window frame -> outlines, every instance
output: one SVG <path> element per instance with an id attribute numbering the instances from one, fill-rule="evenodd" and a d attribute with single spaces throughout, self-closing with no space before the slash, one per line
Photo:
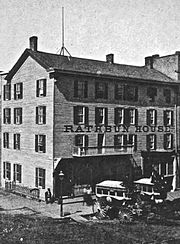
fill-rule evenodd
<path id="1" fill-rule="evenodd" d="M 3 86 L 4 90 L 4 101 L 12 100 L 11 99 L 11 85 L 12 84 L 8 83 Z"/>
<path id="2" fill-rule="evenodd" d="M 18 125 L 22 124 L 22 108 L 18 107 L 20 108 L 14 108 L 14 124 Z"/>
<path id="3" fill-rule="evenodd" d="M 39 135 L 35 135 L 35 152 L 42 153 L 46 153 L 46 135 L 42 134 L 37 134 Z"/>
<path id="4" fill-rule="evenodd" d="M 165 110 L 163 111 L 163 115 L 164 119 L 163 117 L 164 123 L 164 125 L 167 126 L 173 126 L 173 119 L 174 115 L 173 117 L 174 114 L 172 110 Z"/>
<path id="5" fill-rule="evenodd" d="M 95 124 L 98 125 L 107 125 L 108 123 L 108 108 L 102 107 L 96 107 L 95 110 Z M 102 118 L 102 121 L 100 121 L 100 118 Z"/>
<path id="6" fill-rule="evenodd" d="M 46 124 L 46 106 L 37 106 L 36 109 L 36 124 L 41 125 Z"/>
<path id="7" fill-rule="evenodd" d="M 39 188 L 45 189 L 46 183 L 46 169 L 38 167 L 36 167 L 35 170 L 35 186 Z"/>
<path id="8" fill-rule="evenodd" d="M 98 99 L 108 99 L 108 83 L 100 81 L 99 81 L 95 83 L 95 98 Z"/>
<path id="9" fill-rule="evenodd" d="M 3 118 L 4 116 L 3 120 L 4 124 L 11 124 L 11 108 L 4 108 L 3 111 Z"/>
<path id="10" fill-rule="evenodd" d="M 46 89 L 47 91 L 46 86 L 47 88 L 47 79 L 45 78 L 40 79 L 36 80 L 36 97 L 46 97 L 47 93 L 46 95 L 47 92 Z"/>
<path id="11" fill-rule="evenodd" d="M 16 150 L 20 150 L 20 136 L 21 138 L 20 133 L 16 133 L 15 135 L 14 133 L 14 149 Z"/>
<path id="12" fill-rule="evenodd" d="M 21 82 L 14 84 L 14 100 L 24 99 L 23 98 L 23 83 Z"/>
<path id="13" fill-rule="evenodd" d="M 11 163 L 7 161 L 4 161 L 3 164 L 3 177 L 5 180 L 9 180 L 10 182 L 11 178 Z"/>
<path id="14" fill-rule="evenodd" d="M 165 134 L 164 135 L 164 149 L 167 150 L 172 150 L 173 148 L 173 134 L 169 133 Z"/>
<path id="15" fill-rule="evenodd" d="M 9 132 L 3 132 L 3 148 L 9 149 Z"/>
<path id="16" fill-rule="evenodd" d="M 145 137 L 147 137 L 147 150 L 156 150 L 157 142 L 156 134 L 149 134 Z M 154 146 L 151 146 L 152 145 Z"/>
<path id="17" fill-rule="evenodd" d="M 74 83 L 74 97 L 79 98 L 87 98 L 88 96 L 88 82 L 83 80 L 75 80 Z"/>
<path id="18" fill-rule="evenodd" d="M 155 87 L 147 87 L 147 95 L 149 99 L 149 102 L 155 102 L 155 98 L 157 95 L 157 88 Z"/>
<path id="19" fill-rule="evenodd" d="M 22 165 L 20 164 L 16 164 L 18 163 L 14 164 L 14 168 L 13 177 L 14 182 L 16 182 L 21 183 L 22 181 Z"/>
<path id="20" fill-rule="evenodd" d="M 147 112 L 147 125 L 151 126 L 155 126 L 157 123 L 157 110 L 153 109 L 148 109 Z"/>
<path id="21" fill-rule="evenodd" d="M 124 124 L 124 120 L 125 110 L 124 108 L 116 107 L 118 108 L 114 108 L 114 123 L 117 125 L 123 125 Z M 121 114 L 120 112 L 121 110 Z"/>

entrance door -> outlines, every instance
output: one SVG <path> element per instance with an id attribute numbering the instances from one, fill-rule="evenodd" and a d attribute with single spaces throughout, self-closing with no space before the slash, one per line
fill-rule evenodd
<path id="1" fill-rule="evenodd" d="M 100 154 L 104 153 L 105 148 L 104 150 L 103 146 L 105 145 L 105 135 L 103 134 L 98 134 L 98 154 Z"/>

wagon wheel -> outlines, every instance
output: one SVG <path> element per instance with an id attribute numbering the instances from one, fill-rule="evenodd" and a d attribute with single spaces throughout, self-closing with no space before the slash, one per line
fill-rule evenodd
<path id="1" fill-rule="evenodd" d="M 131 210 L 127 209 L 120 209 L 118 214 L 118 218 L 121 223 L 131 223 L 133 220 L 133 212 L 132 214 Z"/>

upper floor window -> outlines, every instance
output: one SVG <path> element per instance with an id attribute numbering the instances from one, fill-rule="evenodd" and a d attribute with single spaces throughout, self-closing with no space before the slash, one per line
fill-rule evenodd
<path id="1" fill-rule="evenodd" d="M 147 150 L 156 150 L 156 135 L 154 134 L 151 134 L 147 135 Z"/>
<path id="2" fill-rule="evenodd" d="M 147 109 L 147 125 L 152 126 L 157 124 L 157 111 L 153 109 L 149 109 L 148 111 Z"/>
<path id="3" fill-rule="evenodd" d="M 83 148 L 87 148 L 88 146 L 88 135 L 87 135 L 77 134 L 79 135 L 75 135 L 75 146 Z"/>
<path id="4" fill-rule="evenodd" d="M 16 183 L 17 182 L 21 183 L 22 179 L 22 166 L 19 164 L 14 164 L 14 170 L 13 179 Z"/>
<path id="5" fill-rule="evenodd" d="M 23 97 L 23 83 L 16 83 L 18 84 L 14 84 L 14 99 L 16 100 L 24 98 Z"/>
<path id="6" fill-rule="evenodd" d="M 127 140 L 127 135 L 123 134 L 117 134 L 119 135 L 114 135 L 114 143 L 115 149 L 119 149 L 125 146 L 126 146 L 128 141 Z"/>
<path id="7" fill-rule="evenodd" d="M 131 101 L 138 101 L 138 87 L 136 86 L 129 85 L 125 85 L 124 88 L 124 100 Z"/>
<path id="8" fill-rule="evenodd" d="M 88 96 L 88 85 L 87 81 L 75 80 L 74 83 L 74 97 L 83 98 L 87 98 Z"/>
<path id="9" fill-rule="evenodd" d="M 11 100 L 11 84 L 7 83 L 9 84 L 4 85 L 4 100 Z"/>
<path id="10" fill-rule="evenodd" d="M 74 109 L 74 124 L 88 124 L 88 122 L 89 118 L 88 120 L 89 111 L 88 107 L 80 106 L 75 106 Z"/>
<path id="11" fill-rule="evenodd" d="M 9 133 L 8 132 L 4 132 L 3 135 L 3 147 L 5 148 L 9 148 Z"/>
<path id="12" fill-rule="evenodd" d="M 151 102 L 155 102 L 155 98 L 157 95 L 157 88 L 153 87 L 148 87 L 147 90 L 147 96 L 149 97 L 149 101 Z"/>
<path id="13" fill-rule="evenodd" d="M 3 178 L 9 180 L 11 180 L 11 164 L 8 162 L 3 162 Z"/>
<path id="14" fill-rule="evenodd" d="M 36 124 L 41 124 L 39 125 L 43 124 L 46 124 L 46 106 L 40 106 L 36 107 Z"/>
<path id="15" fill-rule="evenodd" d="M 123 100 L 124 98 L 124 85 L 122 84 L 115 84 L 115 99 L 118 100 Z"/>
<path id="16" fill-rule="evenodd" d="M 41 152 L 45 153 L 46 151 L 46 135 L 35 135 L 35 151 L 37 152 Z"/>
<path id="17" fill-rule="evenodd" d="M 105 108 L 96 107 L 95 110 L 95 124 L 98 125 L 107 125 L 108 123 L 108 110 L 109 109 Z"/>
<path id="18" fill-rule="evenodd" d="M 124 124 L 128 126 L 133 125 L 137 125 L 138 123 L 138 110 L 133 108 L 128 108 L 124 110 Z"/>
<path id="19" fill-rule="evenodd" d="M 107 99 L 108 97 L 108 84 L 104 82 L 96 82 L 95 85 L 95 98 L 98 99 Z"/>
<path id="20" fill-rule="evenodd" d="M 114 122 L 116 125 L 120 125 L 124 124 L 124 108 L 115 108 L 114 111 Z"/>
<path id="21" fill-rule="evenodd" d="M 22 108 L 14 108 L 14 124 L 22 124 Z"/>
<path id="22" fill-rule="evenodd" d="M 165 89 L 164 88 L 163 93 L 165 100 L 166 103 L 171 103 L 171 90 L 169 89 Z"/>
<path id="23" fill-rule="evenodd" d="M 42 187 L 42 189 L 45 189 L 45 172 L 46 174 L 45 169 L 41 168 L 36 168 L 35 171 L 36 169 L 35 175 L 36 173 L 35 180 L 35 186 L 38 187 Z"/>
<path id="24" fill-rule="evenodd" d="M 11 122 L 11 109 L 9 108 L 4 108 L 3 112 L 4 120 L 4 124 L 10 124 Z"/>
<path id="25" fill-rule="evenodd" d="M 20 134 L 16 133 L 18 134 L 14 134 L 14 149 L 19 150 L 20 150 Z"/>
<path id="26" fill-rule="evenodd" d="M 36 96 L 38 97 L 42 97 L 46 96 L 46 79 L 40 79 L 36 81 Z"/>
<path id="27" fill-rule="evenodd" d="M 137 149 L 137 135 L 135 134 L 129 134 L 129 139 L 128 144 L 132 146 L 134 151 L 138 150 Z"/>
<path id="28" fill-rule="evenodd" d="M 169 110 L 165 110 L 164 113 L 164 125 L 167 126 L 172 126 L 173 124 L 173 111 Z"/>
<path id="29" fill-rule="evenodd" d="M 167 149 L 165 150 L 169 149 L 173 149 L 173 134 L 164 134 L 164 149 Z"/>

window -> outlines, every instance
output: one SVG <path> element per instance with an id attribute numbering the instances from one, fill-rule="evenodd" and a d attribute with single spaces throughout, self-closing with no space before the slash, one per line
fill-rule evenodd
<path id="1" fill-rule="evenodd" d="M 87 81 L 81 81 L 75 80 L 74 83 L 74 97 L 83 98 L 87 98 L 88 96 L 88 85 Z"/>
<path id="2" fill-rule="evenodd" d="M 35 151 L 37 152 L 41 152 L 45 153 L 46 151 L 46 135 L 35 135 Z"/>
<path id="3" fill-rule="evenodd" d="M 157 88 L 153 87 L 148 87 L 147 90 L 147 96 L 149 97 L 149 101 L 151 102 L 155 102 L 155 98 L 157 95 Z"/>
<path id="4" fill-rule="evenodd" d="M 11 109 L 9 108 L 4 108 L 3 112 L 4 110 L 4 124 L 10 124 L 11 122 Z"/>
<path id="5" fill-rule="evenodd" d="M 171 90 L 169 89 L 165 89 L 164 88 L 163 93 L 165 100 L 166 103 L 171 103 Z"/>
<path id="6" fill-rule="evenodd" d="M 169 149 L 173 149 L 173 134 L 164 134 L 164 148 L 165 150 Z"/>
<path id="7" fill-rule="evenodd" d="M 20 134 L 14 134 L 14 149 L 20 150 Z"/>
<path id="8" fill-rule="evenodd" d="M 11 180 L 11 164 L 8 162 L 3 162 L 3 178 L 9 180 Z"/>
<path id="9" fill-rule="evenodd" d="M 138 123 L 138 110 L 133 108 L 127 108 L 129 109 L 125 109 L 124 114 L 124 124 L 128 126 L 133 125 L 137 125 Z"/>
<path id="10" fill-rule="evenodd" d="M 119 135 L 114 135 L 114 143 L 115 149 L 119 149 L 122 148 L 122 147 L 127 145 L 127 135 L 123 134 L 117 134 Z"/>
<path id="11" fill-rule="evenodd" d="M 85 124 L 87 125 L 89 121 L 88 122 L 89 118 L 88 120 L 89 111 L 88 107 L 79 106 L 75 106 L 74 109 L 74 124 L 76 125 L 81 124 Z"/>
<path id="12" fill-rule="evenodd" d="M 124 85 L 122 84 L 116 84 L 115 87 L 115 99 L 118 100 L 123 100 L 124 98 Z"/>
<path id="13" fill-rule="evenodd" d="M 4 84 L 4 100 L 11 100 L 11 85 L 10 84 L 6 84 L 5 86 Z"/>
<path id="14" fill-rule="evenodd" d="M 108 97 L 108 84 L 103 82 L 96 82 L 95 87 L 95 98 L 98 99 L 107 99 Z"/>
<path id="15" fill-rule="evenodd" d="M 46 96 L 46 79 L 40 79 L 35 82 L 37 82 L 36 85 L 37 86 L 36 89 L 36 96 L 38 97 L 42 97 Z"/>
<path id="16" fill-rule="evenodd" d="M 122 108 L 115 108 L 114 111 L 115 114 L 114 115 L 115 121 L 113 122 L 117 125 L 121 125 L 124 124 L 124 109 Z"/>
<path id="17" fill-rule="evenodd" d="M 147 135 L 147 150 L 156 150 L 156 135 L 154 134 L 151 134 Z"/>
<path id="18" fill-rule="evenodd" d="M 14 99 L 16 100 L 24 98 L 23 97 L 23 83 L 16 83 L 18 84 L 14 84 Z"/>
<path id="19" fill-rule="evenodd" d="M 167 126 L 172 126 L 173 124 L 173 111 L 167 110 L 165 110 L 164 113 L 164 125 Z"/>
<path id="20" fill-rule="evenodd" d="M 137 151 L 137 135 L 133 134 L 129 134 L 129 139 L 128 144 L 133 146 L 133 150 L 136 151 Z"/>
<path id="21" fill-rule="evenodd" d="M 102 108 L 98 107 L 98 109 L 96 106 L 95 111 L 95 124 L 98 125 L 103 125 L 108 124 L 108 109 L 106 108 Z"/>
<path id="22" fill-rule="evenodd" d="M 41 124 L 46 124 L 46 106 L 39 106 L 37 107 L 36 108 L 36 124 L 43 125 Z"/>
<path id="23" fill-rule="evenodd" d="M 75 135 L 75 146 L 83 148 L 87 148 L 88 146 L 88 136 L 87 135 L 77 134 L 79 135 Z"/>
<path id="24" fill-rule="evenodd" d="M 172 160 L 168 162 L 159 162 L 158 164 L 154 165 L 156 167 L 156 171 L 157 171 L 159 175 L 165 175 L 163 176 L 173 175 L 173 160 Z"/>
<path id="25" fill-rule="evenodd" d="M 36 171 L 35 184 L 36 187 L 42 187 L 42 189 L 45 189 L 45 169 L 41 168 L 36 168 Z"/>
<path id="26" fill-rule="evenodd" d="M 125 85 L 124 88 L 124 100 L 131 101 L 138 101 L 138 87 L 130 85 Z"/>
<path id="27" fill-rule="evenodd" d="M 14 172 L 13 179 L 16 183 L 17 182 L 21 183 L 22 173 L 22 166 L 19 164 L 14 164 Z"/>
<path id="28" fill-rule="evenodd" d="M 9 133 L 5 132 L 4 134 L 3 132 L 3 144 L 4 148 L 9 148 Z"/>
<path id="29" fill-rule="evenodd" d="M 14 108 L 14 124 L 22 124 L 22 108 Z"/>
<path id="30" fill-rule="evenodd" d="M 147 109 L 147 125 L 152 126 L 157 124 L 157 111 L 153 109 L 149 109 L 148 111 Z"/>

